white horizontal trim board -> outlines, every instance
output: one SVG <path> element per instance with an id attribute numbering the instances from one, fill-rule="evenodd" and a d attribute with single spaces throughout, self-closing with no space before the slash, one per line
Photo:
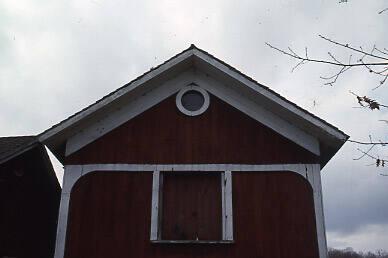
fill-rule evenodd
<path id="1" fill-rule="evenodd" d="M 97 139 L 126 122 L 140 114 L 181 90 L 185 90 L 187 86 L 193 83 L 197 84 L 196 88 L 205 89 L 211 93 L 255 120 L 263 124 L 288 139 L 316 155 L 320 155 L 319 140 L 296 126 L 286 121 L 265 108 L 215 79 L 199 71 L 189 70 L 172 79 L 163 83 L 146 94 L 127 102 L 127 104 L 118 109 L 96 122 L 91 124 L 68 139 L 66 150 L 66 156 L 71 154 Z M 209 104 L 209 99 L 205 103 L 204 108 L 201 112 L 205 110 Z"/>
<path id="2" fill-rule="evenodd" d="M 64 254 L 70 194 L 73 186 L 81 177 L 89 173 L 97 171 L 105 171 L 111 173 L 122 171 L 131 172 L 154 172 L 154 178 L 159 172 L 174 171 L 221 171 L 225 172 L 225 178 L 232 177 L 232 173 L 242 171 L 256 173 L 272 171 L 288 171 L 296 173 L 307 179 L 313 190 L 314 206 L 317 231 L 319 254 L 319 258 L 327 258 L 327 248 L 325 228 L 322 198 L 322 194 L 320 172 L 320 164 L 279 164 L 259 165 L 237 164 L 88 164 L 86 165 L 65 165 L 64 178 L 58 223 L 56 243 L 55 258 L 63 258 Z M 226 220 L 224 224 L 226 239 L 233 239 L 233 228 L 232 220 Z M 225 187 L 225 200 L 232 199 L 232 193 L 226 190 L 231 188 L 232 180 L 227 180 Z M 228 203 L 232 204 L 231 200 L 224 203 L 225 215 L 232 216 L 232 206 L 228 207 Z M 151 231 L 151 239 L 159 234 L 159 232 Z M 153 185 L 153 191 L 156 191 L 156 183 L 155 179 Z M 152 215 L 151 220 L 155 223 L 156 218 Z M 155 205 L 154 201 L 151 205 Z"/>

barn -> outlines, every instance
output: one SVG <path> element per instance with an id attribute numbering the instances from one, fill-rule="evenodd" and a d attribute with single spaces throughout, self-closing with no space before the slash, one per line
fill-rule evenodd
<path id="1" fill-rule="evenodd" d="M 150 257 L 203 257 L 216 258 L 249 257 L 326 258 L 327 254 L 321 183 L 321 170 L 349 137 L 337 128 L 308 112 L 203 50 L 193 45 L 182 52 L 42 133 L 39 138 L 65 166 L 58 225 L 55 258 Z"/>
<path id="2" fill-rule="evenodd" d="M 11 137 L 0 137 L 0 257 L 19 258 L 51 258 L 54 254 L 57 220 L 61 191 L 61 189 L 45 148 L 38 140 L 36 136 L 15 136 Z"/>

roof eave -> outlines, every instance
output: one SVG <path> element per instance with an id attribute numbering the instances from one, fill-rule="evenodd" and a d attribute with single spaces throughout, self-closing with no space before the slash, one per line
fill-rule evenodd
<path id="1" fill-rule="evenodd" d="M 67 139 L 77 130 L 82 127 L 82 121 L 89 119 L 108 106 L 134 91 L 140 86 L 145 84 L 154 79 L 158 78 L 172 70 L 175 67 L 185 62 L 191 65 L 201 65 L 219 72 L 223 76 L 227 76 L 236 81 L 258 97 L 268 99 L 272 106 L 280 112 L 284 112 L 283 119 L 295 119 L 295 123 L 303 127 L 306 131 L 313 130 L 315 135 L 320 141 L 328 140 L 329 145 L 335 148 L 328 155 L 332 157 L 339 149 L 348 138 L 349 136 L 330 124 L 305 110 L 281 96 L 267 87 L 261 84 L 229 65 L 205 51 L 191 45 L 189 48 L 171 58 L 165 62 L 147 72 L 108 95 L 45 131 L 38 136 L 40 141 L 47 145 L 59 161 L 63 162 L 64 158 L 64 145 Z"/>

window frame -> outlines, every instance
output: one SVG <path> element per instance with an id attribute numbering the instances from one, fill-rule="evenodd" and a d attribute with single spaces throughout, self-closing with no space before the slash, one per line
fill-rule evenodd
<path id="1" fill-rule="evenodd" d="M 219 171 L 221 174 L 221 189 L 222 203 L 221 207 L 222 211 L 222 239 L 216 240 L 181 240 L 177 239 L 171 240 L 166 240 L 161 238 L 162 227 L 161 229 L 163 206 L 162 208 L 163 198 L 163 173 L 168 173 L 168 171 L 161 171 L 157 170 L 153 172 L 152 199 L 151 216 L 151 220 L 150 241 L 153 243 L 170 243 L 182 244 L 186 243 L 211 244 L 225 244 L 234 242 L 233 235 L 233 219 L 232 196 L 232 171 Z M 184 170 L 196 173 L 203 173 L 206 171 Z"/>
<path id="2" fill-rule="evenodd" d="M 180 90 L 176 96 L 176 105 L 179 110 L 179 111 L 188 116 L 196 116 L 200 115 L 205 112 L 208 108 L 210 104 L 210 98 L 208 92 L 204 89 L 197 85 L 192 84 L 185 87 Z M 182 103 L 182 98 L 184 94 L 189 91 L 195 91 L 199 93 L 203 96 L 204 100 L 204 102 L 202 106 L 198 110 L 192 111 L 189 110 L 184 107 Z"/>

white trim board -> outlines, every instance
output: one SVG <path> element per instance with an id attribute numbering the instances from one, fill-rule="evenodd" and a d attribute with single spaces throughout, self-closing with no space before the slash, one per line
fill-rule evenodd
<path id="1" fill-rule="evenodd" d="M 69 201 L 71 190 L 74 185 L 82 176 L 95 171 L 108 171 L 112 173 L 120 171 L 134 172 L 143 171 L 153 172 L 158 171 L 231 171 L 231 173 L 241 171 L 249 171 L 253 173 L 272 171 L 288 171 L 296 173 L 308 180 L 313 190 L 314 206 L 317 231 L 319 254 L 319 258 L 327 258 L 327 248 L 323 208 L 321 183 L 320 174 L 320 164 L 281 164 L 259 165 L 233 164 L 89 164 L 87 165 L 69 165 L 65 166 L 64 178 L 58 223 L 56 243 L 55 258 L 64 258 Z"/>
<path id="2" fill-rule="evenodd" d="M 263 100 L 270 106 L 269 110 L 280 118 L 305 131 L 331 147 L 332 148 L 325 148 L 324 159 L 321 165 L 324 165 L 336 152 L 342 145 L 347 140 L 348 136 L 333 126 L 323 121 L 306 111 L 281 97 L 268 88 L 263 86 L 226 64 L 204 51 L 193 46 L 184 51 L 114 92 L 98 101 L 94 104 L 47 130 L 39 135 L 39 140 L 46 144 L 58 159 L 63 160 L 64 155 L 62 147 L 68 138 L 87 127 L 101 116 L 109 116 L 110 109 L 123 99 L 129 96 L 133 97 L 141 92 L 140 88 L 147 85 L 154 85 L 151 87 L 157 87 L 164 82 L 165 79 L 170 77 L 190 68 L 199 71 L 222 78 L 223 82 L 227 81 L 232 82 L 238 90 L 248 92 L 252 99 L 256 99 L 256 101 Z"/>
<path id="3" fill-rule="evenodd" d="M 77 133 L 68 139 L 66 149 L 66 156 L 71 154 L 97 139 L 126 122 L 140 114 L 193 83 L 202 89 L 205 89 L 211 93 L 255 120 L 261 123 L 307 150 L 319 156 L 320 154 L 319 140 L 292 124 L 279 117 L 272 112 L 268 110 L 232 89 L 200 71 L 195 71 L 189 70 L 170 80 L 162 84 L 146 94 L 132 101 L 111 113 L 107 116 L 92 124 Z"/>
<path id="4" fill-rule="evenodd" d="M 191 71 L 187 71 L 172 79 L 167 81 L 148 93 L 129 101 L 127 105 L 125 105 L 97 121 L 97 122 L 91 124 L 68 139 L 66 146 L 66 156 L 70 155 L 93 141 L 97 139 L 140 114 L 179 91 L 183 87 L 189 85 L 193 80 Z"/>
<path id="5" fill-rule="evenodd" d="M 281 98 L 277 95 L 261 86 L 261 85 L 248 79 L 243 75 L 235 70 L 231 69 L 226 65 L 222 63 L 216 59 L 210 56 L 199 49 L 193 49 L 193 54 L 198 58 L 204 62 L 218 69 L 224 73 L 238 81 L 242 84 L 245 85 L 256 92 L 266 97 L 272 101 L 290 111 L 298 116 L 302 117 L 306 120 L 325 131 L 329 134 L 336 138 L 341 139 L 345 141 L 347 138 L 345 134 L 316 118 L 304 110 L 288 102 Z"/>

